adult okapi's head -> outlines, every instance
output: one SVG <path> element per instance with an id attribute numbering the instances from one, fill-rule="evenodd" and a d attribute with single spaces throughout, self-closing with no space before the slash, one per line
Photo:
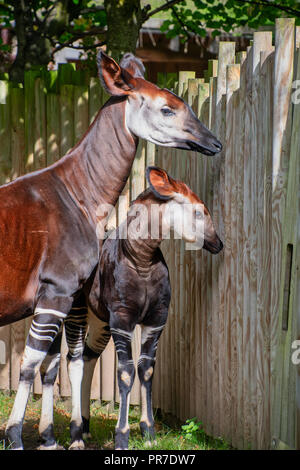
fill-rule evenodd
<path id="1" fill-rule="evenodd" d="M 223 249 L 223 244 L 215 230 L 211 216 L 206 206 L 192 190 L 184 183 L 170 177 L 166 171 L 160 168 L 151 166 L 147 168 L 146 175 L 150 187 L 133 202 L 132 209 L 136 203 L 149 205 L 148 216 L 151 214 L 152 225 L 154 221 L 153 217 L 159 220 L 160 229 L 158 231 L 161 239 L 168 238 L 171 229 L 175 232 L 177 237 L 195 245 L 198 248 L 204 248 L 213 254 L 219 253 Z M 153 211 L 153 203 L 156 207 L 157 202 L 159 205 L 159 211 Z"/>
<path id="2" fill-rule="evenodd" d="M 222 145 L 210 131 L 201 123 L 187 103 L 169 90 L 160 88 L 144 79 L 144 65 L 132 54 L 125 54 L 119 65 L 110 57 L 100 50 L 97 58 L 99 74 L 103 86 L 108 93 L 114 96 L 127 96 L 126 111 L 126 126 L 131 133 L 158 145 L 196 151 L 209 155 L 213 155 L 221 151 Z"/>

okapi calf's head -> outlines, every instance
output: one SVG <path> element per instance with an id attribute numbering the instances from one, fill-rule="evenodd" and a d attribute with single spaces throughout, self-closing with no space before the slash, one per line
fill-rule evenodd
<path id="1" fill-rule="evenodd" d="M 175 180 L 168 175 L 166 171 L 157 167 L 147 167 L 146 176 L 150 187 L 139 196 L 133 203 L 131 209 L 128 214 L 129 229 L 128 238 L 141 238 L 147 241 L 148 244 L 155 240 L 159 242 L 165 238 L 169 238 L 170 231 L 173 231 L 177 237 L 195 245 L 199 248 L 203 248 L 214 254 L 218 253 L 223 249 L 223 244 L 215 230 L 211 216 L 206 206 L 198 197 L 185 183 Z M 141 204 L 147 207 L 147 211 L 136 210 L 136 204 Z M 134 223 L 133 228 L 138 228 L 138 236 L 131 229 L 131 216 L 133 216 Z M 140 220 L 139 225 L 136 224 L 133 213 L 139 213 Z M 145 231 L 141 230 L 141 226 L 146 227 Z M 153 205 L 157 207 L 157 210 L 153 210 Z M 144 216 L 140 214 L 144 212 Z"/>
<path id="2" fill-rule="evenodd" d="M 199 120 L 186 102 L 167 89 L 162 89 L 144 79 L 144 67 L 137 58 L 135 62 L 133 54 L 125 54 L 120 65 L 100 50 L 98 57 L 98 66 L 100 78 L 103 86 L 108 93 L 114 96 L 127 98 L 125 117 L 125 124 L 130 133 L 158 145 L 196 151 L 211 156 L 221 151 L 222 145 L 216 138 Z"/>

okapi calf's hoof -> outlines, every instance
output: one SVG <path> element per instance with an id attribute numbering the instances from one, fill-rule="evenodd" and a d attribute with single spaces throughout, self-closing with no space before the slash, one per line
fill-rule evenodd
<path id="1" fill-rule="evenodd" d="M 121 431 L 123 430 L 116 429 L 115 434 L 115 450 L 128 450 L 129 434 L 130 430 L 128 429 L 125 431 Z"/>
<path id="2" fill-rule="evenodd" d="M 141 421 L 140 424 L 140 428 L 141 434 L 143 438 L 145 441 L 145 447 L 149 447 L 150 449 L 153 445 L 157 445 L 157 441 L 155 440 L 155 436 L 154 423 L 150 425 L 143 421 Z"/>
<path id="3" fill-rule="evenodd" d="M 68 450 L 83 450 L 85 449 L 85 445 L 84 443 L 82 434 L 83 428 L 82 424 L 78 425 L 75 421 L 71 421 L 70 426 L 71 441 L 72 441 L 70 446 L 69 446 Z"/>

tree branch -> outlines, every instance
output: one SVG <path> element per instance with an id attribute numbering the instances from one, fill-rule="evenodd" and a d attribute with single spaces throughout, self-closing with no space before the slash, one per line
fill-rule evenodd
<path id="1" fill-rule="evenodd" d="M 173 5 L 171 8 L 173 14 L 185 32 L 186 35 L 190 38 L 191 38 L 191 34 L 187 26 L 186 25 L 177 13 Z"/>
<path id="2" fill-rule="evenodd" d="M 288 6 L 284 6 L 280 4 L 275 3 L 271 1 L 265 0 L 235 0 L 241 3 L 247 3 L 251 5 L 252 4 L 260 6 L 267 6 L 279 9 L 287 13 L 290 13 L 295 16 L 300 17 L 300 12 Z"/>
<path id="3" fill-rule="evenodd" d="M 153 10 L 148 13 L 147 12 L 143 18 L 143 22 L 144 22 L 150 18 L 150 17 L 159 12 L 164 10 L 168 9 L 178 3 L 180 3 L 184 0 L 170 0 L 163 5 Z"/>
<path id="4" fill-rule="evenodd" d="M 104 11 L 105 10 L 104 6 L 94 6 L 96 7 L 85 8 L 81 10 L 80 9 L 80 14 L 83 14 L 96 13 L 100 11 Z"/>

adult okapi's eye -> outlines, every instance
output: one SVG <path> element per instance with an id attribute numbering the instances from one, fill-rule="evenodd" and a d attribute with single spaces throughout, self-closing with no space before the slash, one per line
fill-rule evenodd
<path id="1" fill-rule="evenodd" d="M 162 114 L 165 116 L 170 116 L 175 114 L 174 111 L 173 112 L 170 108 L 166 107 L 163 107 L 161 110 Z"/>

